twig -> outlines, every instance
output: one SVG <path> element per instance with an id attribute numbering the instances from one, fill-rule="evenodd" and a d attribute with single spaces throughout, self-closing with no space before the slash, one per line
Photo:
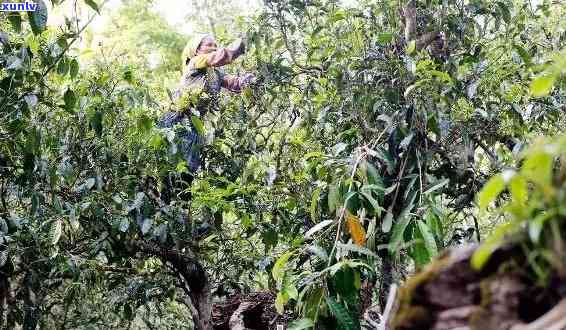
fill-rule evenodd
<path id="1" fill-rule="evenodd" d="M 63 50 L 62 50 L 60 54 L 56 59 L 46 70 L 41 76 L 41 80 L 43 80 L 48 73 L 53 69 L 54 69 L 65 54 L 79 37 L 82 32 L 87 28 L 98 14 L 95 14 L 90 17 L 85 25 L 79 30 L 77 32 L 70 42 L 69 41 Z M 102 8 L 108 0 L 105 0 L 100 6 L 100 8 Z"/>
<path id="2" fill-rule="evenodd" d="M 381 321 L 378 328 L 380 330 L 386 330 L 388 329 L 387 325 L 393 309 L 396 301 L 396 297 L 397 291 L 398 288 L 396 284 L 392 284 L 390 288 L 386 306 L 382 316 Z"/>

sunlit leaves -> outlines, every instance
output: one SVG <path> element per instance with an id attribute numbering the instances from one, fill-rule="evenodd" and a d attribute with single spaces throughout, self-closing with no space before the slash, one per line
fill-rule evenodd
<path id="1" fill-rule="evenodd" d="M 553 75 L 545 74 L 547 75 L 542 75 L 536 78 L 531 82 L 530 87 L 531 92 L 533 96 L 538 97 L 545 96 L 549 94 L 555 81 L 556 77 Z"/>
<path id="2" fill-rule="evenodd" d="M 477 198 L 478 202 L 478 206 L 480 210 L 485 210 L 491 202 L 493 202 L 505 188 L 505 181 L 501 175 L 496 175 L 487 182 L 479 193 Z"/>

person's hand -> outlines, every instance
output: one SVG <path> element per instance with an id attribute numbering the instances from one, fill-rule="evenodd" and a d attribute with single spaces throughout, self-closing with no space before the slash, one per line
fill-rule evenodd
<path id="1" fill-rule="evenodd" d="M 243 39 L 239 38 L 238 38 L 228 46 L 228 50 L 229 49 L 237 54 L 238 56 L 245 53 L 246 49 L 245 44 Z"/>
<path id="2" fill-rule="evenodd" d="M 246 73 L 242 78 L 242 84 L 243 86 L 247 86 L 256 82 L 257 79 L 256 79 L 255 75 L 254 75 L 250 73 Z"/>

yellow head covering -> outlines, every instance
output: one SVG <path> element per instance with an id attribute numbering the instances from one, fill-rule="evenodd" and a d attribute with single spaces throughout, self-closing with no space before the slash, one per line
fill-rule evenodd
<path id="1" fill-rule="evenodd" d="M 184 49 L 182 53 L 182 60 L 183 66 L 187 65 L 190 59 L 191 59 L 196 55 L 198 48 L 202 42 L 206 37 L 212 37 L 211 35 L 205 34 L 206 35 L 201 35 L 192 39 L 192 40 L 188 42 Z"/>

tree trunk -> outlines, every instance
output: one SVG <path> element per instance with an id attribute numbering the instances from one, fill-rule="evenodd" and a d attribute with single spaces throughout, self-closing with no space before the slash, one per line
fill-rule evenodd
<path id="1" fill-rule="evenodd" d="M 170 264 L 176 271 L 178 276 L 184 283 L 184 290 L 190 300 L 191 310 L 196 330 L 208 330 L 212 329 L 211 310 L 212 309 L 210 284 L 204 269 L 189 252 L 184 252 L 171 248 L 160 247 L 155 244 L 143 242 L 132 242 L 135 249 L 148 254 L 159 257 L 165 262 Z"/>

